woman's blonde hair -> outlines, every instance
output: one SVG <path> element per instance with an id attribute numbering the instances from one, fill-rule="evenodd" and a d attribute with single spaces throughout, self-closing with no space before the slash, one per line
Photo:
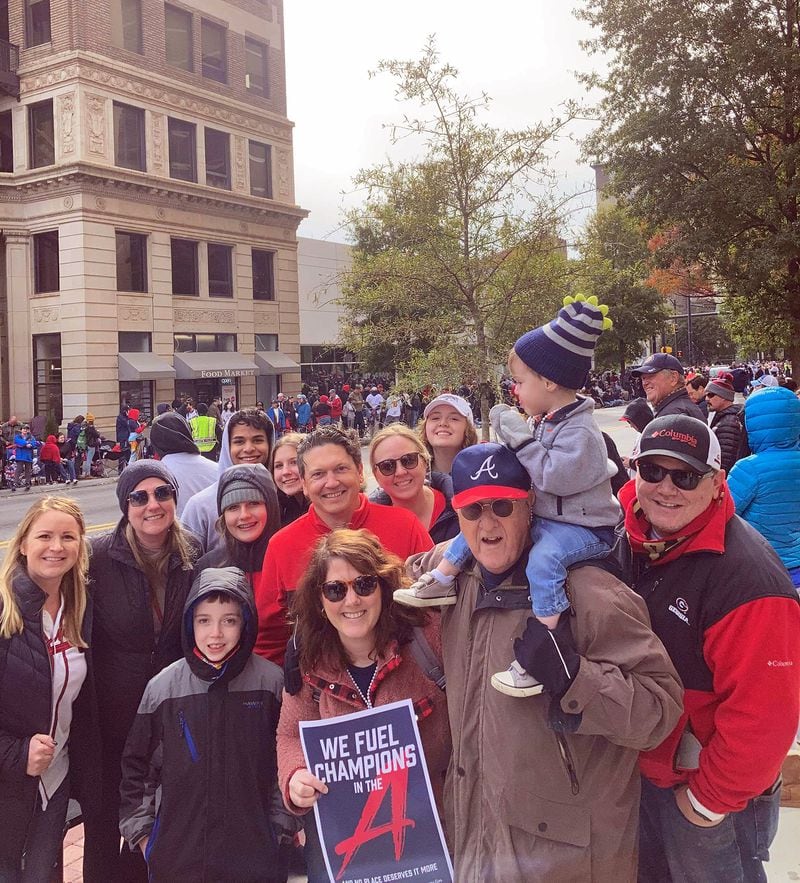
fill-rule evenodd
<path id="1" fill-rule="evenodd" d="M 275 455 L 280 448 L 287 445 L 291 445 L 296 449 L 306 437 L 304 434 L 297 432 L 287 432 L 275 442 L 271 452 L 269 464 L 270 473 L 272 474 L 274 470 Z"/>
<path id="2" fill-rule="evenodd" d="M 79 550 L 75 565 L 62 578 L 61 587 L 64 603 L 63 625 L 66 638 L 73 646 L 83 648 L 88 646 L 81 634 L 81 630 L 87 602 L 86 582 L 89 563 L 89 547 L 86 537 L 85 524 L 81 509 L 70 499 L 59 497 L 43 497 L 30 507 L 9 543 L 5 559 L 0 569 L 0 637 L 7 639 L 23 631 L 23 620 L 13 592 L 13 579 L 17 570 L 27 570 L 27 561 L 20 549 L 37 519 L 46 512 L 53 511 L 60 512 L 73 517 L 78 526 Z"/>
<path id="3" fill-rule="evenodd" d="M 427 468 L 429 468 L 431 463 L 431 454 L 417 433 L 410 429 L 405 425 L 401 423 L 394 423 L 385 427 L 375 434 L 371 441 L 369 450 L 370 464 L 374 471 L 376 461 L 374 453 L 379 444 L 389 438 L 398 436 L 407 440 L 411 443 L 418 453 L 422 456 Z"/>

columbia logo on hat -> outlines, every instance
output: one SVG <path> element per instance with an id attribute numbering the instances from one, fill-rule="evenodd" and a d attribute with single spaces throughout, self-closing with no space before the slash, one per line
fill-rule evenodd
<path id="1" fill-rule="evenodd" d="M 721 450 L 716 434 L 702 421 L 686 415 L 667 415 L 655 419 L 646 426 L 639 439 L 631 457 L 632 461 L 651 456 L 665 456 L 682 461 L 699 472 L 704 473 L 721 468 Z"/>
<path id="2" fill-rule="evenodd" d="M 528 496 L 531 486 L 530 477 L 514 454 L 506 447 L 493 443 L 486 443 L 471 446 L 460 451 L 455 458 L 452 467 L 452 475 L 454 494 L 452 501 L 453 508 L 458 509 L 480 500 L 502 498 L 523 499 Z"/>

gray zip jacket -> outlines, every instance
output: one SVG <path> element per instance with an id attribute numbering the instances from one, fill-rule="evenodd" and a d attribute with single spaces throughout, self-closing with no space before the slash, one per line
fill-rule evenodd
<path id="1" fill-rule="evenodd" d="M 514 452 L 530 475 L 535 491 L 534 513 L 540 517 L 591 528 L 600 527 L 615 527 L 621 516 L 621 509 L 611 489 L 607 451 L 601 432 L 593 417 L 594 403 L 592 399 L 578 396 L 576 403 L 543 418 L 537 426 L 533 420 L 528 420 L 533 432 L 533 438 Z"/>

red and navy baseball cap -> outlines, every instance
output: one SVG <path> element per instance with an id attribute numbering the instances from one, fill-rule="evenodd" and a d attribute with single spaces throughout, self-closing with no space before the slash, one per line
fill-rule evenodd
<path id="1" fill-rule="evenodd" d="M 478 501 L 497 498 L 524 499 L 528 497 L 531 487 L 530 476 L 513 453 L 502 445 L 494 443 L 485 443 L 468 447 L 460 451 L 454 459 L 451 472 L 454 491 L 452 505 L 454 509 L 459 509 Z"/>
<path id="2" fill-rule="evenodd" d="M 660 455 L 680 460 L 690 466 L 698 472 L 703 473 L 721 469 L 721 450 L 716 434 L 701 420 L 686 415 L 681 414 L 662 416 L 651 421 L 640 435 L 630 459 L 634 462 L 642 458 Z"/>
<path id="3" fill-rule="evenodd" d="M 667 353 L 655 353 L 646 359 L 641 365 L 636 368 L 632 369 L 631 374 L 636 375 L 647 375 L 654 374 L 662 370 L 669 370 L 684 374 L 684 368 L 677 358 Z"/>

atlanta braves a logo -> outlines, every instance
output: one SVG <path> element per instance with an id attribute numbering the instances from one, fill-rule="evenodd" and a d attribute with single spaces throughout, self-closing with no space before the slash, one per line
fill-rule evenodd
<path id="1" fill-rule="evenodd" d="M 492 479 L 497 480 L 499 477 L 494 462 L 494 455 L 492 454 L 485 459 L 475 474 L 470 475 L 470 480 L 477 481 L 482 474 L 485 473 Z"/>

